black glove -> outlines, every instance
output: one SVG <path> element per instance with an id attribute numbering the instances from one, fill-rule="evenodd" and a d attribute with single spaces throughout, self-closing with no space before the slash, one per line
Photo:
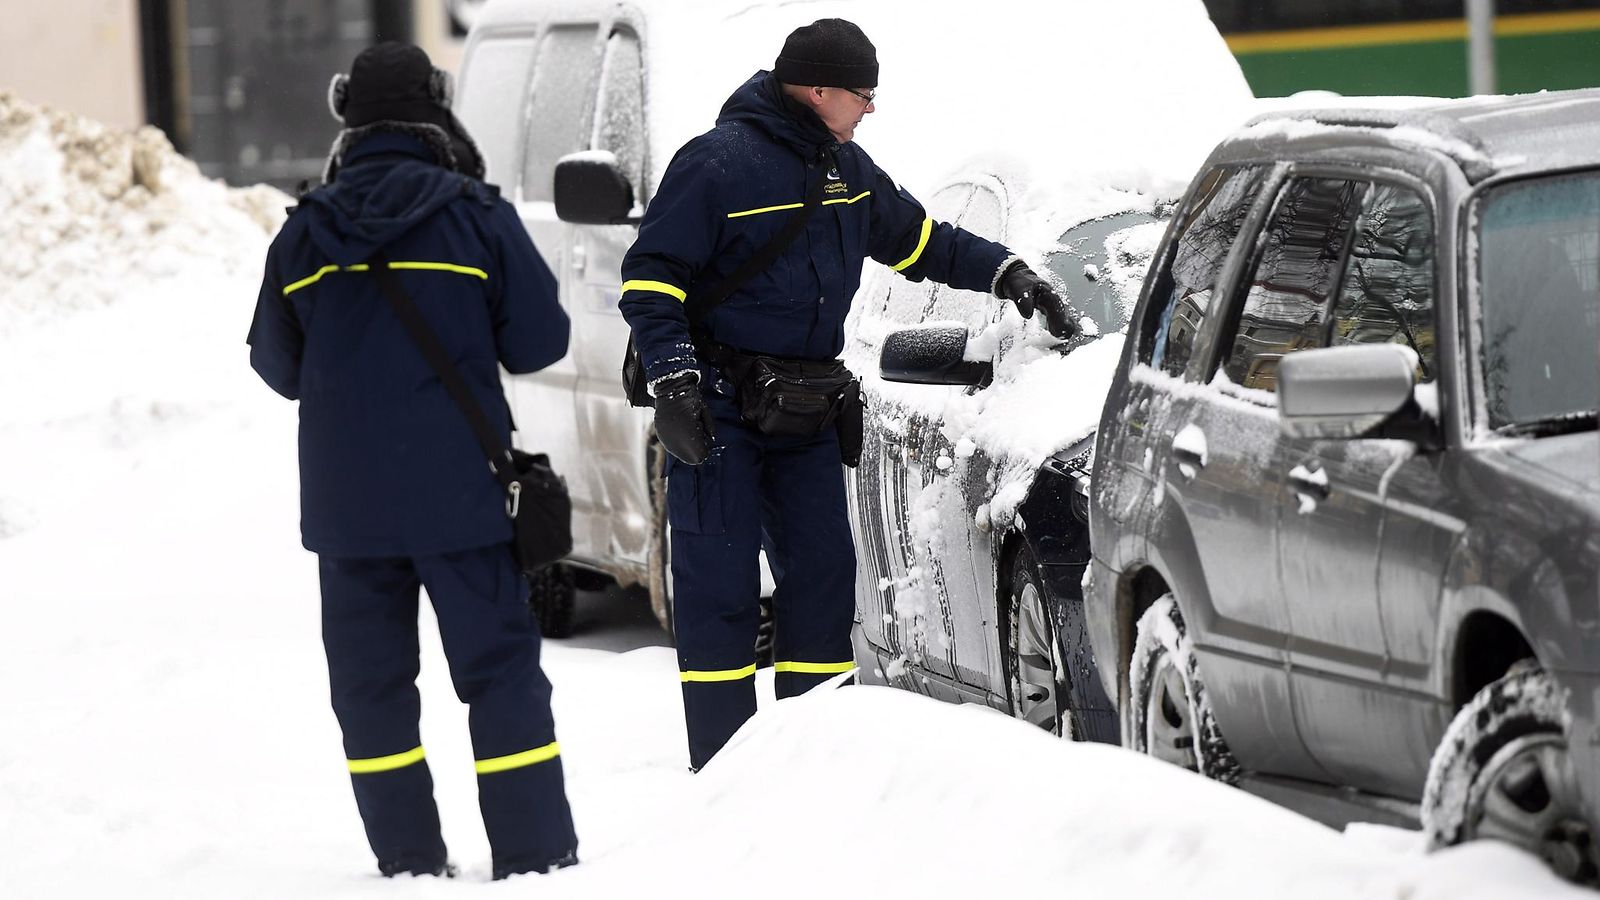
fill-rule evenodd
<path id="1" fill-rule="evenodd" d="M 654 386 L 656 434 L 663 447 L 677 459 L 689 465 L 700 465 L 711 452 L 714 433 L 713 418 L 699 389 L 698 372 L 687 371 L 664 379 Z"/>
<path id="2" fill-rule="evenodd" d="M 1072 310 L 1048 282 L 1033 272 L 1026 263 L 1019 260 L 1008 267 L 1001 276 L 997 292 L 1000 297 L 1014 302 L 1023 318 L 1031 318 L 1036 307 L 1043 312 L 1045 328 L 1059 340 L 1068 340 L 1082 333 Z"/>

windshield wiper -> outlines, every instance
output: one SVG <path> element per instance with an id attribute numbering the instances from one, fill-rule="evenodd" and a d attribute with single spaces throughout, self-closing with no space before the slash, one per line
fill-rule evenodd
<path id="1" fill-rule="evenodd" d="M 1552 436 L 1596 429 L 1597 425 L 1597 412 L 1592 411 L 1574 412 L 1506 426 L 1500 429 L 1500 433 L 1509 436 Z"/>

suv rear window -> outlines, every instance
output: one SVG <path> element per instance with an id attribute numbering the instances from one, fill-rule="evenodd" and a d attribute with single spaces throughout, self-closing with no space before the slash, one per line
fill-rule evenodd
<path id="1" fill-rule="evenodd" d="M 1140 360 L 1171 375 L 1181 376 L 1194 350 L 1194 339 L 1211 308 L 1216 281 L 1262 183 L 1262 166 L 1245 167 L 1218 167 L 1203 175 L 1177 224 L 1177 237 L 1154 286 L 1141 331 Z"/>

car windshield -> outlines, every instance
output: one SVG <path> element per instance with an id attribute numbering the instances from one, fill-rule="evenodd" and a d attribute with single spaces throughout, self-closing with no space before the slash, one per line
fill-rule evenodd
<path id="1" fill-rule="evenodd" d="M 1478 270 L 1482 323 L 1482 359 L 1489 426 L 1513 430 L 1566 429 L 1576 424 L 1591 424 L 1600 401 L 1600 360 L 1597 356 L 1597 323 L 1600 319 L 1600 171 L 1515 182 L 1489 190 L 1478 210 L 1479 243 Z"/>
<path id="2" fill-rule="evenodd" d="M 1124 275 L 1143 277 L 1166 223 L 1164 219 L 1149 212 L 1128 211 L 1083 222 L 1067 230 L 1059 240 L 1059 249 L 1045 256 L 1044 265 L 1064 289 L 1067 301 L 1079 314 L 1093 321 L 1099 334 L 1115 333 L 1125 326 L 1138 290 L 1137 281 L 1127 284 Z"/>

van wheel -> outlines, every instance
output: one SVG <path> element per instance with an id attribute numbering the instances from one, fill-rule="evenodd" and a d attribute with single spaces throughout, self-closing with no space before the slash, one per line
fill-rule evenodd
<path id="1" fill-rule="evenodd" d="M 1238 763 L 1224 741 L 1214 717 L 1183 618 L 1171 593 L 1159 598 L 1140 618 L 1129 674 L 1129 725 L 1126 735 L 1132 749 L 1197 772 L 1209 778 L 1229 784 L 1237 784 L 1240 774 Z"/>
<path id="2" fill-rule="evenodd" d="M 551 564 L 530 577 L 529 606 L 543 636 L 553 638 L 565 638 L 571 636 L 575 620 L 575 580 L 572 568 L 559 564 Z"/>
<path id="3" fill-rule="evenodd" d="M 1071 710 L 1068 706 L 1069 686 L 1061 658 L 1055 612 L 1043 592 L 1037 563 L 1026 543 L 1019 543 L 1010 566 L 1007 612 L 1008 633 L 1007 675 L 1013 715 L 1053 734 L 1073 739 L 1075 731 Z"/>
<path id="4" fill-rule="evenodd" d="M 1564 701 L 1553 680 L 1543 670 L 1518 664 L 1509 674 L 1481 689 L 1454 718 L 1430 765 L 1422 807 L 1422 820 L 1431 850 L 1483 838 L 1499 839 L 1540 857 L 1561 877 L 1585 885 L 1600 885 L 1600 858 L 1593 830 L 1585 815 L 1563 725 Z"/>

